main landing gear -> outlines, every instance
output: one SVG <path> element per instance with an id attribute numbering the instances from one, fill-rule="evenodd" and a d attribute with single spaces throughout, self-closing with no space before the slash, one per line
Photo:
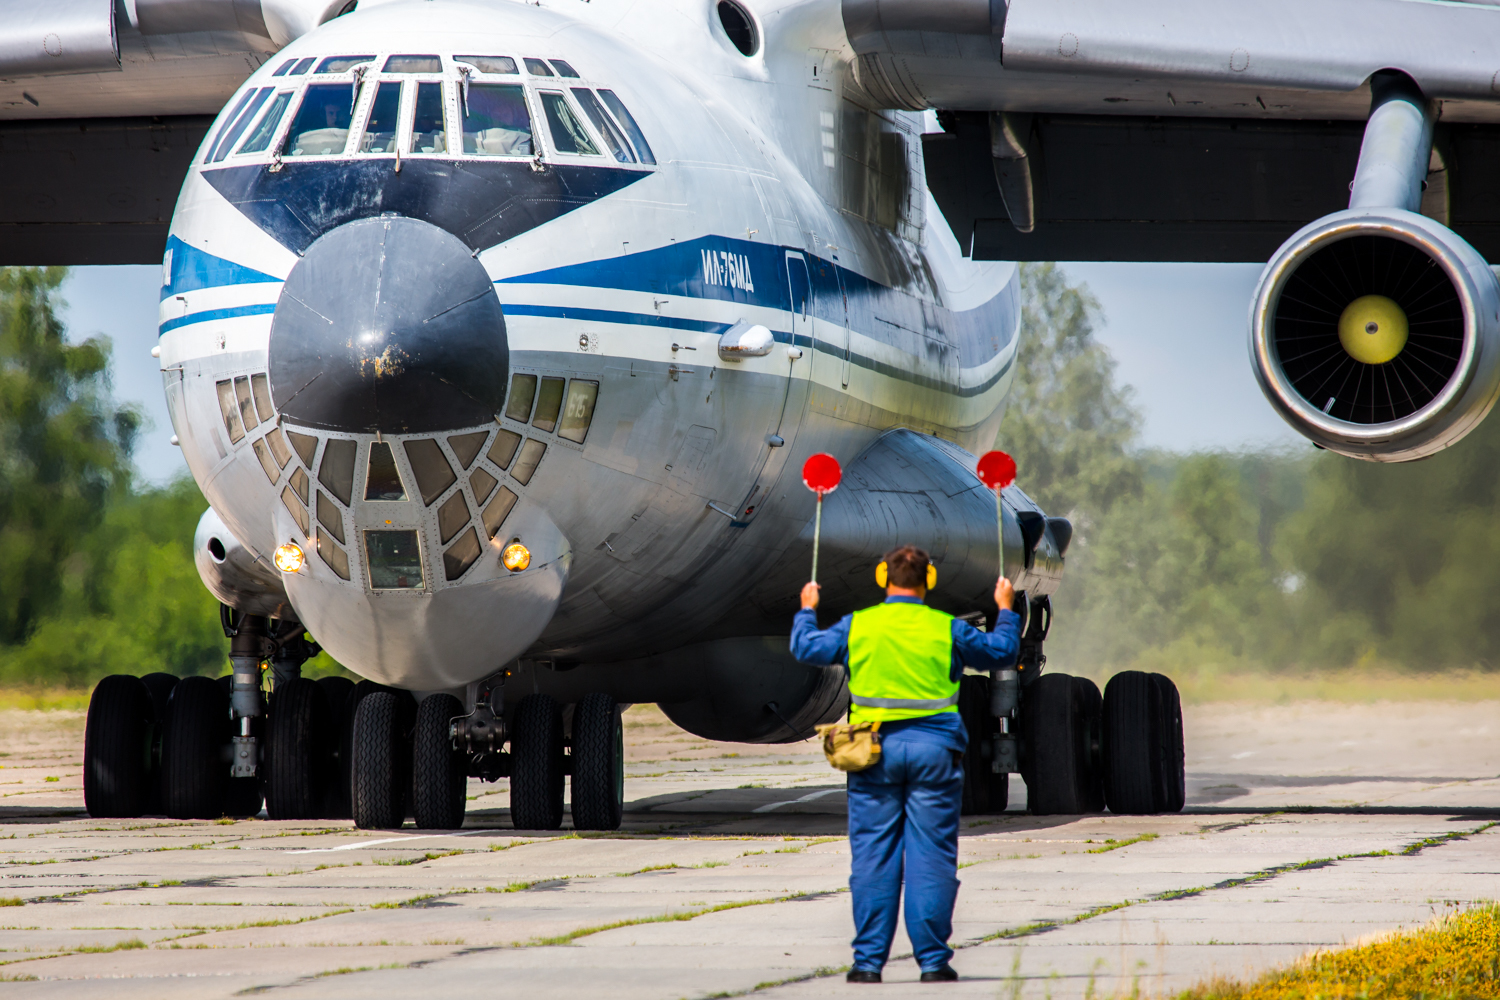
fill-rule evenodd
<path id="1" fill-rule="evenodd" d="M 970 735 L 965 764 L 964 814 L 994 814 L 1006 810 L 1010 773 L 1020 773 L 1026 785 L 1029 811 L 1036 815 L 1097 813 L 1107 808 L 1117 814 L 1145 814 L 1181 811 L 1185 798 L 1184 751 L 1180 698 L 1173 682 L 1163 675 L 1129 671 L 1113 676 L 1102 695 L 1092 680 L 1063 674 L 1043 674 L 1042 643 L 1050 626 L 1051 606 L 1045 598 L 1031 603 L 1017 671 L 995 671 L 993 676 L 967 675 L 961 680 L 959 709 Z"/>
<path id="2" fill-rule="evenodd" d="M 409 694 L 389 689 L 376 689 L 360 696 L 352 736 L 352 806 L 356 825 L 370 829 L 397 828 L 410 815 L 420 829 L 453 829 L 463 826 L 468 777 L 490 781 L 509 776 L 512 819 L 515 829 L 556 830 L 562 826 L 569 775 L 573 828 L 579 830 L 615 830 L 622 823 L 624 798 L 624 751 L 622 709 L 607 693 L 588 693 L 566 711 L 550 695 L 531 694 L 516 704 L 507 733 L 501 674 L 472 688 L 473 709 L 466 712 L 463 702 L 449 694 L 430 694 L 417 705 Z"/>
<path id="3" fill-rule="evenodd" d="M 342 749 L 352 722 L 345 710 L 352 684 L 336 677 L 315 682 L 300 676 L 302 663 L 319 651 L 295 621 L 240 615 L 224 607 L 221 620 L 231 644 L 232 675 L 217 679 L 153 674 L 140 678 L 116 674 L 100 681 L 91 697 L 85 739 L 85 803 L 91 816 L 126 817 L 155 813 L 185 819 L 255 816 L 264 804 L 270 819 L 305 819 L 348 816 L 347 781 L 340 782 Z M 269 663 L 274 685 L 268 701 L 262 692 L 262 663 Z"/>

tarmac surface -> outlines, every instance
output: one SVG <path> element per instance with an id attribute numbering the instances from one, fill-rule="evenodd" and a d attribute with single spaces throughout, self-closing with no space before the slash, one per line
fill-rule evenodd
<path id="1" fill-rule="evenodd" d="M 471 782 L 468 825 L 459 833 L 355 831 L 349 822 L 91 820 L 82 814 L 80 714 L 0 711 L 0 905 L 0 974 L 6 996 L 127 998 L 469 996 L 664 998 L 845 996 L 1088 997 L 1170 995 L 1212 975 L 1252 976 L 1309 952 L 1424 923 L 1450 909 L 1500 894 L 1500 703 L 1188 707 L 1189 807 L 1181 816 L 1032 817 L 1024 813 L 1024 785 L 1013 779 L 1011 813 L 965 821 L 954 938 L 960 983 L 922 986 L 902 935 L 882 987 L 845 985 L 850 923 L 842 783 L 812 743 L 770 747 L 707 743 L 675 729 L 652 707 L 629 711 L 626 828 L 614 835 L 513 831 L 505 783 Z"/>

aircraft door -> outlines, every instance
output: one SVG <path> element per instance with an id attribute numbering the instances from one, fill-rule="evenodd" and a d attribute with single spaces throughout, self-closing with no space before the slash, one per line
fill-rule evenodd
<path id="1" fill-rule="evenodd" d="M 788 317 L 792 346 L 803 348 L 804 355 L 800 360 L 782 354 L 787 367 L 782 373 L 785 383 L 777 412 L 769 423 L 770 430 L 753 486 L 735 511 L 734 525 L 745 527 L 770 495 L 781 475 L 799 428 L 806 405 L 812 367 L 815 358 L 813 322 L 815 295 L 807 260 L 800 252 L 786 251 L 785 259 L 790 305 Z"/>

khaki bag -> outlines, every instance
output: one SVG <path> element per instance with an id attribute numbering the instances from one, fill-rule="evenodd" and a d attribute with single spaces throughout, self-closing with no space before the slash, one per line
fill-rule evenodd
<path id="1" fill-rule="evenodd" d="M 852 724 L 826 724 L 815 727 L 821 737 L 826 758 L 833 768 L 846 772 L 857 772 L 870 768 L 879 762 L 881 754 L 881 740 L 878 732 L 880 721 L 870 723 Z"/>

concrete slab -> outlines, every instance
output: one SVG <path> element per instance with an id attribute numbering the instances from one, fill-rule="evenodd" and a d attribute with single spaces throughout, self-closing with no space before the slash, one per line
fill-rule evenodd
<path id="1" fill-rule="evenodd" d="M 626 828 L 613 835 L 513 831 L 505 783 L 471 782 L 469 823 L 464 831 L 358 831 L 346 822 L 92 820 L 81 814 L 78 717 L 3 712 L 0 734 L 0 816 L 0 899 L 21 902 L 0 908 L 0 975 L 16 997 L 208 998 L 266 994 L 328 998 L 397 994 L 573 996 L 592 990 L 629 998 L 843 995 L 862 991 L 841 981 L 850 935 L 843 789 L 812 744 L 749 748 L 698 741 L 640 708 L 631 713 Z M 965 820 L 955 935 L 962 981 L 942 989 L 970 997 L 1166 995 L 1210 974 L 1250 975 L 1318 948 L 1424 922 L 1451 907 L 1500 896 L 1500 791 L 1500 704 L 1428 706 L 1201 707 L 1189 713 L 1190 808 L 1179 816 L 1034 817 L 1024 814 L 1024 785 L 1013 782 L 1011 813 Z M 909 957 L 890 963 L 882 996 L 928 996 Z M 1458 733 L 1459 739 L 1397 742 L 1370 733 Z"/>

